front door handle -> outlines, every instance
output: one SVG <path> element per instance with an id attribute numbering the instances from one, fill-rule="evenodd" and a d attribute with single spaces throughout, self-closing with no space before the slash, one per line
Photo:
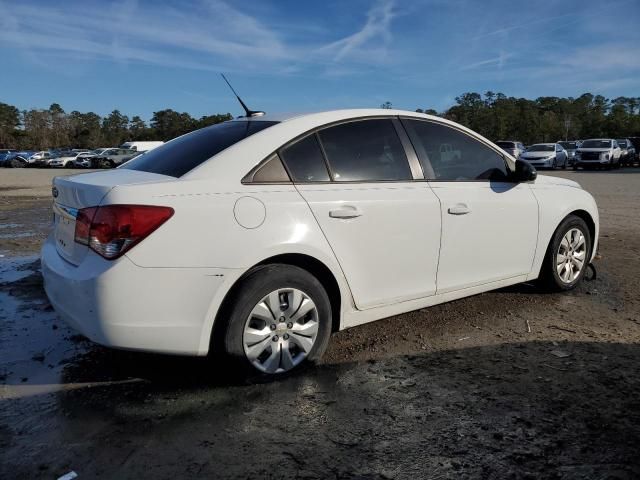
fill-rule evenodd
<path id="1" fill-rule="evenodd" d="M 356 207 L 348 205 L 344 205 L 339 208 L 329 211 L 329 215 L 331 218 L 346 219 L 350 219 L 358 217 L 362 215 L 362 212 Z"/>
<path id="2" fill-rule="evenodd" d="M 470 209 L 466 204 L 462 203 L 458 203 L 458 204 L 448 208 L 448 213 L 454 215 L 462 215 L 470 213 Z"/>

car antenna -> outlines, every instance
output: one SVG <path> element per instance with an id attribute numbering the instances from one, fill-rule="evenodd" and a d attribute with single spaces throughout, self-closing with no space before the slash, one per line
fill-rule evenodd
<path id="1" fill-rule="evenodd" d="M 265 115 L 265 111 L 256 111 L 250 110 L 236 92 L 225 76 L 224 74 L 220 73 L 220 74 L 231 90 L 245 111 L 245 117 L 249 118 L 252 117 L 261 116 Z"/>

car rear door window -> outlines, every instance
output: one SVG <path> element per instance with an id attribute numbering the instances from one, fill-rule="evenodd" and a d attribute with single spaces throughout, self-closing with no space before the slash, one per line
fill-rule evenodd
<path id="1" fill-rule="evenodd" d="M 158 147 L 124 164 L 121 168 L 143 171 L 176 177 L 180 177 L 206 161 L 210 158 L 234 144 L 252 135 L 273 125 L 278 122 L 262 121 L 230 121 L 203 128 L 177 138 Z"/>
<path id="2" fill-rule="evenodd" d="M 503 156 L 485 144 L 458 130 L 442 124 L 426 121 L 403 119 L 402 122 L 405 126 L 410 137 L 427 178 L 431 180 L 448 181 L 473 181 L 480 180 L 507 181 L 510 175 Z"/>
<path id="3" fill-rule="evenodd" d="M 323 146 L 331 172 L 334 181 L 342 182 L 353 181 L 361 182 L 382 181 L 397 181 L 412 180 L 412 175 L 405 152 L 391 119 L 373 119 L 346 123 L 327 128 L 319 132 L 319 137 Z"/>
<path id="4" fill-rule="evenodd" d="M 321 182 L 331 181 L 330 180 L 323 155 L 315 134 L 312 134 L 282 149 L 280 153 L 292 177 L 293 181 L 298 183 Z"/>

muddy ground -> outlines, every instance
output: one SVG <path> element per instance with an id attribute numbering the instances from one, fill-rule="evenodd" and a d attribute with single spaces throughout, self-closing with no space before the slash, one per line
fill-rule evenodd
<path id="1" fill-rule="evenodd" d="M 530 285 L 521 285 L 403 315 L 335 334 L 323 365 L 270 384 L 239 380 L 219 361 L 140 354 L 108 350 L 85 341 L 60 322 L 44 297 L 36 252 L 50 225 L 49 170 L 0 170 L 0 478 L 55 478 L 73 470 L 82 478 L 488 478 L 640 478 L 640 214 L 640 169 L 605 172 L 553 172 L 577 180 L 598 199 L 601 216 L 601 239 L 597 278 L 566 294 L 543 294 Z"/>

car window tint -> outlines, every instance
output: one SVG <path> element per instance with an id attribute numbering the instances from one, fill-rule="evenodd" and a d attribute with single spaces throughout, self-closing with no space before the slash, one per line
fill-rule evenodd
<path id="1" fill-rule="evenodd" d="M 126 163 L 122 168 L 161 174 L 176 177 L 180 177 L 230 146 L 276 123 L 268 121 L 229 121 L 201 129 L 195 131 L 177 138 L 158 147 Z"/>
<path id="2" fill-rule="evenodd" d="M 277 183 L 290 182 L 289 177 L 281 161 L 280 157 L 275 153 L 267 162 L 254 173 L 250 181 L 257 183 Z"/>
<path id="3" fill-rule="evenodd" d="M 330 180 L 326 167 L 322 152 L 316 138 L 314 133 L 281 150 L 281 155 L 291 175 L 294 182 L 321 182 Z"/>
<path id="4" fill-rule="evenodd" d="M 403 123 L 407 128 L 409 134 L 416 147 L 416 152 L 425 172 L 434 171 L 435 180 L 448 181 L 462 181 L 485 180 L 503 181 L 508 179 L 509 174 L 503 157 L 491 148 L 466 134 L 448 126 L 432 122 L 404 119 Z"/>
<path id="5" fill-rule="evenodd" d="M 319 132 L 320 139 L 324 148 L 334 180 L 339 181 L 378 181 L 411 180 L 412 174 L 402 145 L 392 121 L 388 119 L 373 119 L 346 123 L 325 129 Z"/>

